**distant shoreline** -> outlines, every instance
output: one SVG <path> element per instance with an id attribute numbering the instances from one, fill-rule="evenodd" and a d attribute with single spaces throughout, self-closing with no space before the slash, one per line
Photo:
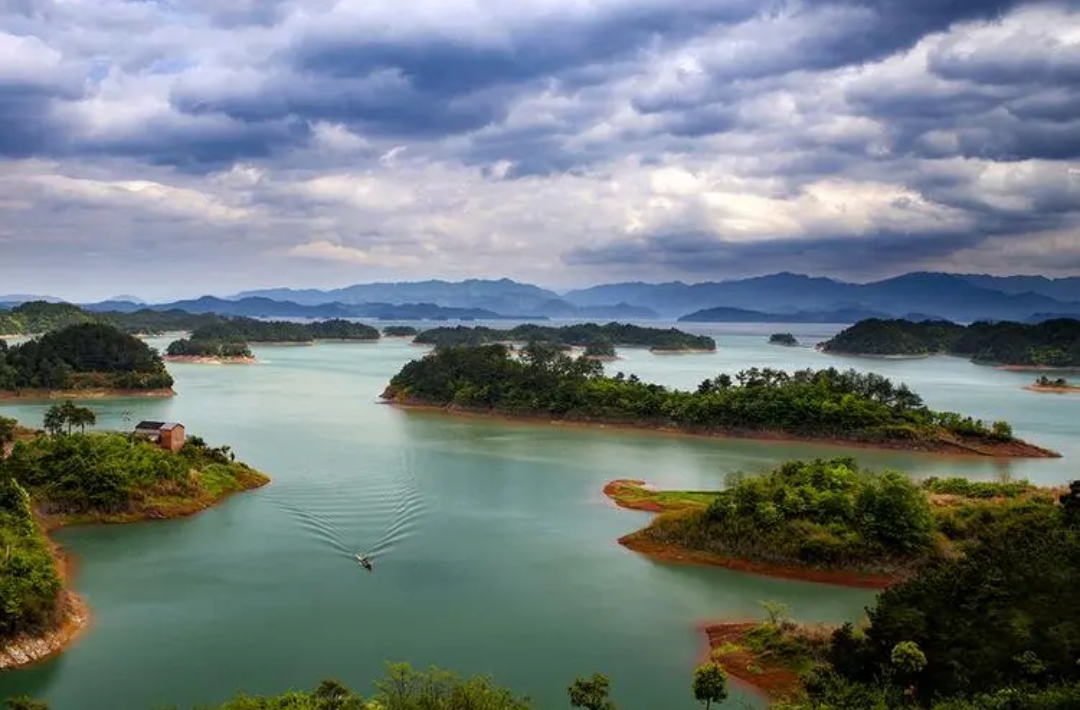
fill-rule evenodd
<path id="1" fill-rule="evenodd" d="M 496 420 L 578 428 L 620 430 L 690 437 L 820 445 L 841 448 L 853 448 L 883 450 L 898 450 L 944 456 L 1007 458 L 1061 458 L 1059 453 L 1022 441 L 991 443 L 979 446 L 956 440 L 939 439 L 917 445 L 903 440 L 876 442 L 853 439 L 823 438 L 796 435 L 783 432 L 756 430 L 736 430 L 686 429 L 659 423 L 590 419 L 554 418 L 549 413 L 505 412 L 448 405 L 441 405 L 415 401 L 400 401 L 384 398 L 385 404 L 407 410 L 419 410 L 457 417 L 472 416 Z"/>
<path id="2" fill-rule="evenodd" d="M 258 362 L 255 357 L 239 356 L 234 357 L 204 356 L 194 356 L 190 355 L 170 356 L 163 356 L 163 360 L 167 362 L 194 364 L 208 364 L 215 365 L 238 364 L 257 364 Z"/>
<path id="3" fill-rule="evenodd" d="M 36 400 L 45 401 L 59 399 L 70 399 L 74 400 L 87 399 L 155 398 L 166 398 L 175 396 L 175 391 L 171 388 L 143 389 L 88 388 L 69 390 L 32 389 L 25 389 L 14 391 L 0 391 L 0 401 L 9 400 Z"/>

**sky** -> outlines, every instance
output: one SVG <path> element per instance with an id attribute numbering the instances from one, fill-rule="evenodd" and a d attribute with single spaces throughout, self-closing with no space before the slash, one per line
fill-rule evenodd
<path id="1" fill-rule="evenodd" d="M 271 286 L 331 287 L 370 281 L 507 276 L 556 288 L 626 280 L 697 282 L 785 271 L 864 281 L 914 270 L 1063 275 L 1080 273 L 1080 4 L 982 0 L 228 0 L 0 0 L 0 291 L 93 300 L 126 293 L 156 300 Z"/>

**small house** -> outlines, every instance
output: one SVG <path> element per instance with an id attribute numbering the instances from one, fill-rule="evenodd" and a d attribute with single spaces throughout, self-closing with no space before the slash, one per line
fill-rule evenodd
<path id="1" fill-rule="evenodd" d="M 156 443 L 163 449 L 176 452 L 182 448 L 185 442 L 185 429 L 182 424 L 174 422 L 141 421 L 134 429 L 135 435 L 142 436 Z"/>

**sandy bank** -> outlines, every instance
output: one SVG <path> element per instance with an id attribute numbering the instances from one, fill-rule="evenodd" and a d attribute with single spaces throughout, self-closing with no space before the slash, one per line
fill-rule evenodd
<path id="1" fill-rule="evenodd" d="M 709 650 L 708 659 L 720 664 L 730 677 L 760 694 L 769 700 L 776 702 L 795 698 L 803 691 L 798 677 L 793 671 L 772 665 L 742 644 L 743 634 L 760 622 L 725 622 L 699 625 L 700 630 L 706 635 Z"/>
<path id="2" fill-rule="evenodd" d="M 650 346 L 649 352 L 658 355 L 671 355 L 694 354 L 712 354 L 717 352 L 717 349 L 696 348 L 676 349 L 658 349 Z"/>
<path id="3" fill-rule="evenodd" d="M 970 442 L 951 437 L 928 441 L 867 441 L 856 439 L 822 438 L 795 435 L 784 432 L 753 430 L 681 428 L 662 422 L 640 422 L 586 418 L 554 418 L 548 413 L 510 412 L 446 405 L 429 404 L 417 401 L 394 399 L 385 392 L 382 397 L 385 403 L 402 409 L 424 411 L 462 417 L 480 417 L 505 421 L 577 428 L 608 429 L 619 431 L 643 432 L 669 436 L 683 436 L 816 445 L 831 447 L 898 450 L 927 454 L 972 457 L 1031 458 L 1061 458 L 1059 453 L 1023 441 L 1001 442 Z"/>
<path id="4" fill-rule="evenodd" d="M 162 398 L 175 396 L 175 391 L 171 388 L 145 390 L 89 388 L 87 389 L 63 390 L 33 389 L 24 389 L 16 391 L 0 391 L 0 400 L 37 400 L 70 399 L 74 400 L 89 399 L 140 398 Z"/>
<path id="5" fill-rule="evenodd" d="M 771 577 L 854 588 L 883 589 L 901 580 L 901 577 L 864 574 L 855 571 L 825 570 L 769 563 L 733 557 L 657 543 L 648 539 L 639 531 L 617 539 L 619 544 L 633 551 L 659 561 L 688 564 L 724 567 L 737 571 Z"/>
<path id="6" fill-rule="evenodd" d="M 824 343 L 820 343 L 813 346 L 814 350 L 827 355 L 831 355 L 869 359 L 886 360 L 917 360 L 926 359 L 942 353 L 900 354 L 882 354 L 851 352 L 824 349 Z"/>
<path id="7" fill-rule="evenodd" d="M 1063 394 L 1080 392 L 1080 386 L 1076 385 L 1056 386 L 1028 385 L 1023 388 L 1023 389 L 1034 392 Z"/>
<path id="8" fill-rule="evenodd" d="M 253 357 L 240 356 L 234 357 L 198 356 L 164 356 L 163 361 L 178 363 L 219 365 L 230 364 L 256 364 L 258 361 Z"/>

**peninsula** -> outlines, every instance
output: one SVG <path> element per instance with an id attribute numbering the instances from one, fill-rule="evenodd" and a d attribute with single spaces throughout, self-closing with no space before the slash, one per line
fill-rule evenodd
<path id="1" fill-rule="evenodd" d="M 1019 370 L 1080 369 L 1080 319 L 1058 318 L 1035 324 L 1008 322 L 977 322 L 967 326 L 944 321 L 921 321 L 870 319 L 858 322 L 819 346 L 822 352 L 862 356 L 897 357 L 922 357 L 938 354 L 945 354 L 968 358 L 978 364 L 995 365 Z"/>
<path id="2" fill-rule="evenodd" d="M 1080 550 L 1076 527 L 1080 519 L 1080 480 L 1056 498 L 1015 489 L 1019 484 L 973 483 L 962 478 L 934 482 L 929 490 L 952 489 L 958 493 L 930 493 L 936 535 L 964 537 L 961 547 L 928 563 L 877 596 L 863 623 L 834 626 L 796 624 L 787 619 L 784 605 L 763 601 L 767 616 L 763 621 L 734 620 L 705 625 L 712 661 L 789 710 L 864 710 L 868 708 L 930 710 L 985 710 L 1008 707 L 1059 710 L 1080 707 L 1080 671 L 1070 650 L 1080 639 L 1076 625 L 1054 625 L 1076 600 L 1080 568 L 1061 561 L 1075 559 Z M 842 522 L 831 531 L 850 545 L 886 530 L 883 526 L 853 535 L 849 526 Z M 888 536 L 891 546 L 924 528 L 896 518 Z M 912 500 L 907 496 L 882 496 L 869 519 L 886 521 L 893 501 Z M 780 515 L 778 530 L 797 533 L 792 513 Z M 765 543 L 776 538 L 775 531 L 758 538 L 761 524 L 755 524 L 746 534 Z M 1023 622 L 1001 624 L 973 623 L 972 619 L 1019 619 Z M 821 515 L 822 507 L 816 506 L 802 516 Z M 811 535 L 821 532 L 809 518 Z M 763 499 L 757 517 L 769 510 Z"/>
<path id="3" fill-rule="evenodd" d="M 591 345 L 598 347 L 609 345 L 613 347 L 646 347 L 656 353 L 711 352 L 716 350 L 715 340 L 707 336 L 694 335 L 674 328 L 662 329 L 613 322 L 605 325 L 589 323 L 555 327 L 527 324 L 504 330 L 481 326 L 473 327 L 462 326 L 433 328 L 422 332 L 414 339 L 414 343 L 442 347 L 504 343 L 517 343 L 540 342 L 568 346 L 587 347 Z"/>
<path id="4" fill-rule="evenodd" d="M 573 358 L 546 344 L 530 343 L 516 357 L 505 344 L 439 348 L 404 366 L 392 379 L 382 394 L 384 400 L 404 405 L 418 405 L 448 410 L 571 422 L 607 424 L 702 435 L 776 439 L 782 438 L 944 453 L 1009 457 L 1055 457 L 1059 454 L 1014 438 L 1008 422 L 987 423 L 954 413 L 930 410 L 906 385 L 895 385 L 883 376 L 831 369 L 788 372 L 766 368 L 753 368 L 703 381 L 693 393 L 642 382 L 635 375 L 604 376 L 603 365 L 587 358 Z"/>
<path id="5" fill-rule="evenodd" d="M 647 527 L 618 540 L 625 547 L 659 559 L 717 565 L 757 574 L 856 587 L 882 588 L 909 577 L 929 563 L 960 554 L 989 518 L 1024 508 L 1043 513 L 1054 508 L 1062 491 L 1038 488 L 1026 482 L 993 483 L 931 478 L 917 484 L 899 471 L 878 472 L 860 469 L 853 458 L 842 457 L 828 460 L 790 461 L 763 475 L 753 476 L 737 473 L 728 476 L 724 491 L 654 491 L 639 481 L 617 480 L 604 487 L 605 494 L 621 507 L 662 513 Z"/>
<path id="6" fill-rule="evenodd" d="M 51 407 L 45 418 L 46 433 L 34 433 L 17 428 L 12 420 L 0 418 L 0 435 L 12 431 L 0 462 L 0 547 L 9 551 L 0 560 L 0 578 L 11 582 L 0 585 L 0 650 L 0 670 L 29 664 L 56 653 L 72 641 L 89 617 L 84 603 L 68 588 L 65 561 L 59 549 L 45 537 L 45 532 L 68 524 L 123 523 L 187 516 L 209 507 L 235 492 L 261 487 L 270 479 L 236 459 L 227 447 L 211 448 L 199 436 L 184 437 L 183 426 L 144 422 L 133 434 L 75 431 L 95 422 L 93 411 L 67 403 Z"/>
<path id="7" fill-rule="evenodd" d="M 90 322 L 68 325 L 12 347 L 0 340 L 0 398 L 34 398 L 108 396 L 171 396 L 173 381 L 158 353 L 134 336 L 122 332 L 111 325 Z"/>

